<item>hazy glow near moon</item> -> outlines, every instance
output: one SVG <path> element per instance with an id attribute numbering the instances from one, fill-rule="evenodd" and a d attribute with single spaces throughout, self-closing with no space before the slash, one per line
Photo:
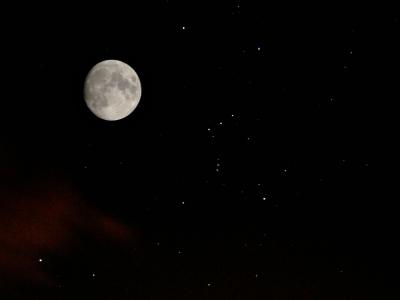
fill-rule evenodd
<path id="1" fill-rule="evenodd" d="M 141 96 L 141 84 L 138 75 L 130 66 L 123 62 L 116 60 L 105 60 L 95 65 L 88 74 L 85 81 L 84 92 L 85 101 L 89 109 L 99 118 L 109 121 L 113 121 L 123 119 L 133 112 L 139 103 Z"/>

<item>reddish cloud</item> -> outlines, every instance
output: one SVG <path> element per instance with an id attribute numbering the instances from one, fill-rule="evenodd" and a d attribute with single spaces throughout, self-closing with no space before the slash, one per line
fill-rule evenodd
<path id="1" fill-rule="evenodd" d="M 13 282 L 28 282 L 36 284 L 53 284 L 51 278 L 46 274 L 38 260 L 43 255 L 56 253 L 62 255 L 74 248 L 79 242 L 78 235 L 84 235 L 97 240 L 105 239 L 110 242 L 119 243 L 126 243 L 132 240 L 134 233 L 131 229 L 112 218 L 85 204 L 73 188 L 64 181 L 58 180 L 41 180 L 40 184 L 36 182 L 25 185 L 10 185 L 0 188 L 0 278 Z M 8 281 L 2 280 L 3 283 Z"/>

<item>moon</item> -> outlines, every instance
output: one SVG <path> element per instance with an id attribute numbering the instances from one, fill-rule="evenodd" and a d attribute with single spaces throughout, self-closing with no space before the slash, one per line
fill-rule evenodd
<path id="1" fill-rule="evenodd" d="M 101 119 L 109 121 L 115 121 L 125 118 L 133 112 L 137 106 L 140 100 L 142 91 L 140 81 L 138 76 L 134 69 L 124 62 L 117 60 L 105 60 L 95 65 L 89 72 L 85 80 L 84 89 L 84 98 L 87 105 L 91 112 Z"/>

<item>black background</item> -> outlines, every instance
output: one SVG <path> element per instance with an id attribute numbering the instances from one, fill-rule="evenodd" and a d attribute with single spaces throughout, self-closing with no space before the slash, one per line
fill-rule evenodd
<path id="1" fill-rule="evenodd" d="M 294 7 L 282 9 L 244 1 L 217 3 L 163 1 L 131 6 L 109 4 L 98 11 L 81 7 L 37 7 L 23 16 L 10 9 L 10 21 L 3 20 L 3 85 L 1 128 L 2 168 L 13 171 L 11 176 L 2 175 L 4 182 L 28 182 L 33 178 L 58 172 L 71 179 L 90 204 L 117 218 L 141 233 L 135 245 L 136 254 L 112 259 L 113 248 L 89 256 L 71 253 L 64 263 L 53 262 L 62 288 L 30 287 L 29 292 L 39 299 L 86 299 L 90 296 L 99 299 L 272 299 L 363 299 L 394 295 L 397 288 L 391 271 L 395 264 L 396 224 L 394 183 L 396 128 L 395 105 L 399 98 L 399 16 L 391 9 L 363 11 L 348 8 Z M 119 59 L 131 65 L 139 74 L 143 91 L 141 102 L 132 115 L 118 122 L 107 122 L 96 118 L 85 106 L 82 90 L 86 74 L 95 63 L 106 59 Z M 12 291 L 8 297 L 25 299 L 23 293 Z M 96 280 L 86 275 L 98 269 Z"/>

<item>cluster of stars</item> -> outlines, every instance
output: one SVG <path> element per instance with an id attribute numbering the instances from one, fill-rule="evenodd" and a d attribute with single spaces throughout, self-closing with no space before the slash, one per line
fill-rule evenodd
<path id="1" fill-rule="evenodd" d="M 220 159 L 221 158 L 217 158 L 216 168 L 216 172 L 219 173 L 220 171 L 221 166 Z"/>

